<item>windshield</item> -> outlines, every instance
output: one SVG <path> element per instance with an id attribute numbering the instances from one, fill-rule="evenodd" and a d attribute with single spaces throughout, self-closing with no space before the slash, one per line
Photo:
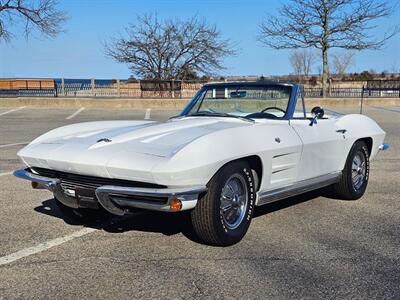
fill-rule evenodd
<path id="1" fill-rule="evenodd" d="M 291 90 L 291 86 L 252 86 L 248 87 L 244 86 L 206 87 L 197 95 L 194 103 L 190 109 L 185 116 L 216 116 L 254 118 L 280 119 L 285 118 L 289 102 Z"/>

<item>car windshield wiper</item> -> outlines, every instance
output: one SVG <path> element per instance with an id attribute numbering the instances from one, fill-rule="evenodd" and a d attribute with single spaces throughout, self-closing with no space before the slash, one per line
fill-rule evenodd
<path id="1" fill-rule="evenodd" d="M 245 121 L 253 123 L 255 122 L 254 120 L 245 116 L 239 116 L 233 115 L 226 113 L 219 112 L 215 112 L 201 111 L 202 112 L 198 112 L 186 115 L 187 117 L 194 116 L 206 116 L 219 117 L 223 117 L 236 118 Z"/>

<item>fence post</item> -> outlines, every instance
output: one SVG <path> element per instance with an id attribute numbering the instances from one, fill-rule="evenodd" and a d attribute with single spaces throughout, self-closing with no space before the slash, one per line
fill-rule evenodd
<path id="1" fill-rule="evenodd" d="M 171 97 L 174 98 L 175 98 L 174 83 L 174 79 L 172 79 L 171 82 Z"/>
<path id="2" fill-rule="evenodd" d="M 328 87 L 328 97 L 331 97 L 331 93 L 332 87 L 331 88 L 332 83 L 332 79 L 330 78 L 329 78 Z"/>
<path id="3" fill-rule="evenodd" d="M 119 98 L 121 96 L 120 89 L 120 79 L 117 79 L 117 94 Z"/>
<path id="4" fill-rule="evenodd" d="M 360 105 L 361 103 L 360 108 L 360 114 L 364 113 L 363 112 L 363 107 L 364 93 L 364 84 L 362 87 L 361 101 Z"/>
<path id="5" fill-rule="evenodd" d="M 93 77 L 91 80 L 91 96 L 95 96 L 95 91 L 94 93 L 95 85 L 95 80 Z"/>
<path id="6" fill-rule="evenodd" d="M 65 93 L 65 83 L 64 78 L 61 78 L 61 94 L 62 96 L 66 96 Z"/>

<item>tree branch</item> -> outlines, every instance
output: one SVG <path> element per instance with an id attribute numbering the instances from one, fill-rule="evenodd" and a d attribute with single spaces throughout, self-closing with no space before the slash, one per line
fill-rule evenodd
<path id="1" fill-rule="evenodd" d="M 36 29 L 42 34 L 49 37 L 56 37 L 62 30 L 62 25 L 67 19 L 66 14 L 62 11 L 57 9 L 57 0 L 40 0 L 36 1 L 14 0 L 7 0 L 3 5 L 0 1 L 0 40 L 10 41 L 13 35 L 9 28 L 18 23 L 23 23 L 25 36 L 29 36 L 32 30 Z"/>
<path id="2" fill-rule="evenodd" d="M 229 41 L 222 39 L 220 33 L 215 26 L 210 26 L 206 22 L 193 18 L 186 20 L 167 20 L 161 23 L 156 16 L 151 15 L 138 16 L 138 21 L 136 25 L 130 25 L 126 30 L 128 37 L 121 37 L 117 39 L 113 39 L 105 45 L 105 49 L 106 55 L 122 63 L 128 63 L 131 69 L 135 75 L 144 78 L 171 79 L 183 79 L 187 76 L 195 73 L 208 74 L 214 71 L 222 69 L 222 59 L 229 55 L 234 55 L 235 51 Z"/>

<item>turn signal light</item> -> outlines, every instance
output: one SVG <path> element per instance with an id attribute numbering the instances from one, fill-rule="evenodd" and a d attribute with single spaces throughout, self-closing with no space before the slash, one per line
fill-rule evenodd
<path id="1" fill-rule="evenodd" d="M 32 180 L 31 185 L 33 189 L 45 189 L 46 187 L 44 185 L 37 182 L 33 182 Z"/>
<path id="2" fill-rule="evenodd" d="M 182 203 L 179 199 L 175 198 L 171 200 L 170 205 L 170 210 L 176 212 L 181 210 L 182 208 Z"/>

